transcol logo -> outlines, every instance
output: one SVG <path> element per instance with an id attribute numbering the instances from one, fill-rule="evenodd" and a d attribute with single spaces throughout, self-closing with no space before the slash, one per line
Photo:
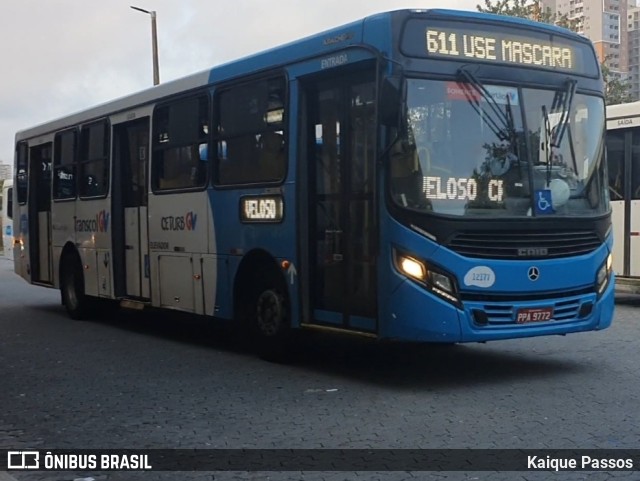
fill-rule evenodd
<path id="1" fill-rule="evenodd" d="M 191 211 L 187 213 L 183 216 L 167 216 L 161 218 L 161 229 L 165 231 L 191 231 L 196 230 L 197 214 Z"/>
<path id="2" fill-rule="evenodd" d="M 108 231 L 110 216 L 110 214 L 104 210 L 102 210 L 92 219 L 76 219 L 75 224 L 75 232 L 97 232 L 104 233 Z"/>

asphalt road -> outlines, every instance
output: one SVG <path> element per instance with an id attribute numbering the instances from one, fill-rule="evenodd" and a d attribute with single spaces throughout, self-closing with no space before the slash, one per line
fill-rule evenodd
<path id="1" fill-rule="evenodd" d="M 285 448 L 425 448 L 533 449 L 640 448 L 640 300 L 620 298 L 613 326 L 605 331 L 553 337 L 445 347 L 375 344 L 356 340 L 313 336 L 303 338 L 294 365 L 279 365 L 261 361 L 237 338 L 200 320 L 154 312 L 105 312 L 96 321 L 70 321 L 60 304 L 59 292 L 26 284 L 12 272 L 10 263 L 0 259 L 0 449 Z M 335 481 L 351 479 L 382 480 L 429 479 L 530 480 L 541 479 L 640 479 L 640 472 L 557 473 L 417 472 L 148 472 L 144 473 L 84 471 L 54 473 L 14 471 L 0 475 L 0 481 L 13 477 L 19 481 L 124 480 L 298 479 Z"/>

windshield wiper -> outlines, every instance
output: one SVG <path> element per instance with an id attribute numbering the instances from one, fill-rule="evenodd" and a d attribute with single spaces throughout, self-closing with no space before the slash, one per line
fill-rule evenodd
<path id="1" fill-rule="evenodd" d="M 542 111 L 544 131 L 545 136 L 544 149 L 545 154 L 546 176 L 546 185 L 549 186 L 551 181 L 552 161 L 551 150 L 553 147 L 551 139 L 552 135 L 552 129 L 551 129 L 549 116 L 546 107 L 546 105 L 542 105 Z"/>
<path id="2" fill-rule="evenodd" d="M 486 120 L 493 133 L 502 141 L 510 141 L 512 136 L 510 131 L 515 130 L 513 124 L 513 118 L 505 114 L 497 103 L 495 99 L 482 83 L 472 74 L 463 67 L 458 70 L 458 75 L 467 83 L 471 85 L 481 96 L 490 108 L 494 115 L 489 115 L 481 105 L 480 100 L 467 90 L 463 88 L 463 91 L 467 100 L 479 115 Z M 497 117 L 498 121 L 494 118 Z"/>
<path id="3" fill-rule="evenodd" d="M 522 172 L 513 112 L 511 104 L 510 96 L 506 94 L 506 107 L 504 111 L 486 87 L 470 72 L 463 67 L 458 70 L 458 75 L 475 89 L 490 108 L 493 115 L 488 114 L 480 103 L 479 99 L 466 89 L 462 88 L 467 100 L 478 114 L 486 121 L 492 131 L 500 141 L 508 143 L 510 154 L 506 155 L 505 162 L 511 163 L 514 156 L 518 165 L 520 177 L 522 179 Z"/>
<path id="4" fill-rule="evenodd" d="M 553 148 L 560 148 L 566 131 L 568 133 L 569 145 L 569 149 L 573 166 L 574 172 L 578 172 L 577 163 L 571 133 L 569 126 L 573 101 L 575 95 L 577 83 L 575 80 L 567 79 L 565 91 L 556 91 L 551 108 L 551 113 L 560 114 L 558 121 L 552 130 L 550 139 L 550 143 Z"/>
<path id="5" fill-rule="evenodd" d="M 559 147 L 569 122 L 572 105 L 576 89 L 577 84 L 576 80 L 568 79 L 566 89 L 563 91 L 557 91 L 554 97 L 551 109 L 552 114 L 560 111 L 561 115 L 559 120 L 552 135 L 552 146 Z"/>

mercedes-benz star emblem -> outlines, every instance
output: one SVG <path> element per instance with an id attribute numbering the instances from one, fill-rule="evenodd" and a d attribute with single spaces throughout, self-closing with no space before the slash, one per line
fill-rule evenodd
<path id="1" fill-rule="evenodd" d="M 538 268 L 534 266 L 533 266 L 528 269 L 528 277 L 530 281 L 537 281 L 540 276 L 540 272 Z"/>

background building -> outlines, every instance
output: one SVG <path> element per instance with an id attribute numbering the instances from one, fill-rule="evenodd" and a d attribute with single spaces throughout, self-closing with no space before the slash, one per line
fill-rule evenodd
<path id="1" fill-rule="evenodd" d="M 634 100 L 640 99 L 640 81 L 638 69 L 640 62 L 640 27 L 639 22 L 640 8 L 636 6 L 636 0 L 542 0 L 541 4 L 557 15 L 565 15 L 576 24 L 575 30 L 590 39 L 593 43 L 599 58 L 609 69 L 612 77 L 617 77 L 622 80 L 631 82 L 631 93 Z"/>
<path id="2" fill-rule="evenodd" d="M 640 6 L 629 6 L 627 13 L 628 51 L 628 79 L 631 86 L 630 92 L 634 100 L 640 100 Z"/>
<path id="3" fill-rule="evenodd" d="M 10 179 L 11 178 L 12 170 L 10 165 L 8 164 L 3 164 L 0 160 L 0 180 Z"/>

